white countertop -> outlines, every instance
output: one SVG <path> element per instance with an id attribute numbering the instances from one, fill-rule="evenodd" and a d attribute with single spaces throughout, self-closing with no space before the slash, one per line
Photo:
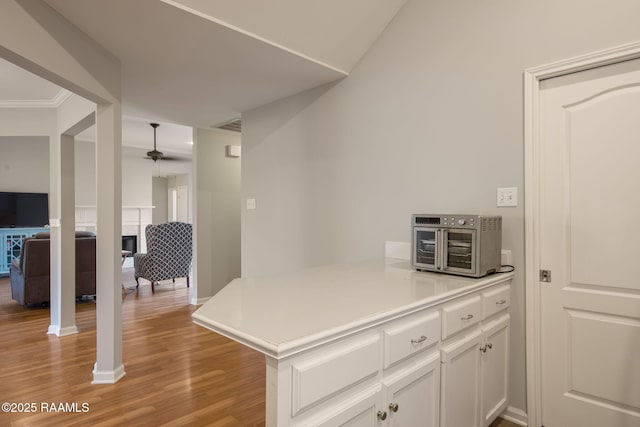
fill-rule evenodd
<path id="1" fill-rule="evenodd" d="M 415 271 L 407 261 L 388 259 L 383 260 L 325 266 L 299 271 L 249 279 L 243 278 L 234 280 L 192 314 L 194 322 L 237 341 L 277 359 L 283 358 L 350 333 L 441 302 L 511 279 L 514 273 L 495 274 L 478 279 Z"/>

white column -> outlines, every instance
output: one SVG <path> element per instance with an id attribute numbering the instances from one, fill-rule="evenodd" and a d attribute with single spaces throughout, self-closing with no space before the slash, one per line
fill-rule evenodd
<path id="1" fill-rule="evenodd" d="M 60 135 L 59 144 L 55 144 L 55 159 L 49 163 L 55 164 L 56 168 L 54 173 L 58 178 L 52 181 L 51 187 L 56 186 L 56 190 L 52 192 L 57 199 L 54 204 L 56 215 L 52 216 L 53 222 L 50 226 L 50 275 L 51 281 L 50 304 L 51 323 L 47 333 L 62 336 L 77 333 L 75 313 L 75 200 L 74 143 L 74 136 Z"/>
<path id="2" fill-rule="evenodd" d="M 120 103 L 114 104 L 99 104 L 97 108 L 96 123 L 97 140 L 96 145 L 97 199 L 97 358 L 93 373 L 93 384 L 115 383 L 125 375 L 122 357 L 122 338 L 121 259 L 122 204 L 121 199 L 121 110 Z"/>

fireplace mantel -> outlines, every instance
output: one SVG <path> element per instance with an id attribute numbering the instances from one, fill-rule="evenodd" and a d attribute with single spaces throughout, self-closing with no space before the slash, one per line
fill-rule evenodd
<path id="1" fill-rule="evenodd" d="M 142 253 L 146 252 L 146 241 L 144 233 L 145 227 L 152 222 L 152 210 L 156 207 L 144 205 L 139 206 L 131 205 L 122 206 L 122 235 L 133 235 L 137 236 L 138 247 L 137 251 Z M 75 226 L 76 230 L 89 231 L 96 232 L 96 228 L 97 210 L 95 205 L 76 205 L 75 214 Z M 129 267 L 133 266 L 131 258 L 125 262 L 124 267 Z"/>

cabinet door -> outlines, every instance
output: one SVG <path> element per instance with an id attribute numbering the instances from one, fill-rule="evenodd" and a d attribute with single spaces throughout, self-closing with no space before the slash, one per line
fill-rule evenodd
<path id="1" fill-rule="evenodd" d="M 509 335 L 509 315 L 505 315 L 493 322 L 483 327 L 484 344 L 482 348 L 487 350 L 482 352 L 482 405 L 483 425 L 488 427 L 507 406 L 508 386 Z"/>
<path id="2" fill-rule="evenodd" d="M 328 413 L 315 420 L 308 420 L 294 423 L 293 426 L 344 427 L 376 427 L 380 426 L 378 414 L 380 403 L 381 393 L 380 384 L 377 387 L 360 394 L 336 407 L 329 410 Z"/>
<path id="3" fill-rule="evenodd" d="M 480 417 L 480 371 L 481 353 L 480 349 L 482 340 L 481 331 L 478 329 L 445 345 L 441 349 L 441 394 L 440 427 L 479 427 Z"/>
<path id="4" fill-rule="evenodd" d="M 435 352 L 415 365 L 394 375 L 383 381 L 383 389 L 385 398 L 382 410 L 387 412 L 388 427 L 412 427 L 416 426 L 427 427 L 437 427 L 439 419 L 440 358 L 439 352 Z"/>

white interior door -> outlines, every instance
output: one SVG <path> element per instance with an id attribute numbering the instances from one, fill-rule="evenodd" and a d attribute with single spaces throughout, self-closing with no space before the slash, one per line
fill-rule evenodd
<path id="1" fill-rule="evenodd" d="M 640 225 L 640 60 L 634 60 L 542 81 L 540 99 L 540 264 L 543 269 L 551 271 L 551 283 L 540 283 L 542 423 L 545 427 L 640 427 Z"/>
<path id="2" fill-rule="evenodd" d="M 178 215 L 178 193 L 176 188 L 168 188 L 168 221 L 170 222 L 177 221 Z"/>

